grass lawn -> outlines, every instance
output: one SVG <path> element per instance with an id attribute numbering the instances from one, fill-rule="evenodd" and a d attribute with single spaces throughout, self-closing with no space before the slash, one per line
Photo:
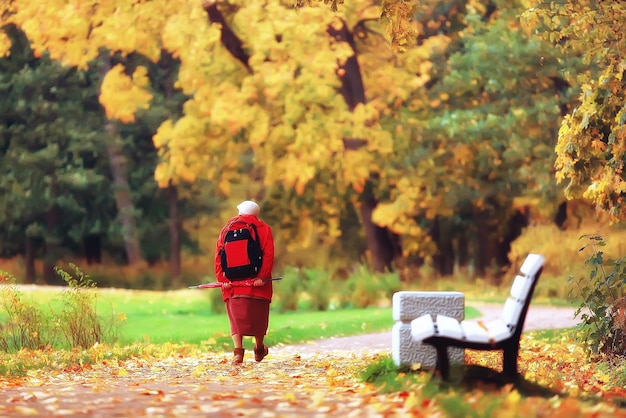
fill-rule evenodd
<path id="1" fill-rule="evenodd" d="M 211 311 L 211 293 L 217 289 L 195 290 L 150 291 L 117 289 L 97 289 L 96 308 L 101 317 L 106 321 L 114 321 L 119 323 L 117 340 L 120 345 L 129 345 L 135 343 L 145 343 L 160 344 L 169 342 L 178 343 L 201 344 L 209 349 L 219 350 L 230 349 L 232 344 L 226 313 L 218 314 Z M 293 344 L 322 338 L 353 335 L 391 330 L 393 324 L 391 307 L 377 308 L 372 307 L 363 309 L 341 309 L 326 311 L 315 311 L 301 310 L 283 313 L 273 310 L 270 316 L 270 327 L 267 340 L 269 344 Z M 38 305 L 42 305 L 54 310 L 62 308 L 66 290 L 46 287 L 37 287 L 29 290 L 22 290 L 24 296 Z M 470 318 L 479 316 L 479 312 L 468 305 L 465 317 Z M 251 339 L 245 339 L 246 347 L 252 344 Z"/>
<path id="2" fill-rule="evenodd" d="M 124 313 L 125 320 L 120 330 L 119 342 L 126 345 L 135 342 L 163 343 L 168 342 L 183 342 L 195 344 L 203 343 L 218 349 L 231 347 L 232 343 L 226 314 L 216 314 L 211 311 L 208 291 L 187 290 L 164 292 L 120 291 L 102 292 L 100 299 L 101 308 L 106 306 L 108 312 Z M 270 328 L 268 332 L 268 343 L 273 344 L 281 343 L 286 344 L 298 343 L 315 339 L 391 330 L 393 324 L 391 308 L 367 308 L 363 309 L 342 309 L 327 311 L 301 311 L 281 313 L 273 310 L 270 315 Z M 469 306 L 466 310 L 466 317 L 470 318 L 479 316 L 479 312 Z"/>

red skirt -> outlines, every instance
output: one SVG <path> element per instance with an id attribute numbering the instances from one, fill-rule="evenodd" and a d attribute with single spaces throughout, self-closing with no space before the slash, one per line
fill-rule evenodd
<path id="1" fill-rule="evenodd" d="M 237 334 L 245 336 L 264 336 L 267 332 L 269 321 L 270 300 L 243 297 L 238 297 L 234 298 L 229 298 L 226 302 L 226 306 L 232 335 Z"/>

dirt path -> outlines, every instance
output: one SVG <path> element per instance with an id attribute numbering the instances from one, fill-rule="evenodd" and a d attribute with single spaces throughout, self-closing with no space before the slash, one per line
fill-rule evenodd
<path id="1" fill-rule="evenodd" d="M 228 417 L 241 416 L 264 417 L 381 417 L 407 416 L 403 407 L 405 399 L 398 394 L 381 395 L 354 377 L 356 373 L 382 353 L 391 352 L 391 333 L 387 332 L 346 338 L 332 338 L 301 345 L 271 347 L 269 356 L 262 363 L 255 363 L 248 351 L 243 366 L 231 366 L 229 353 L 207 353 L 153 361 L 141 359 L 95 366 L 73 373 L 59 371 L 30 376 L 22 382 L 0 381 L 0 417 L 39 416 L 44 417 L 71 416 L 113 417 L 149 416 L 160 417 Z M 530 307 L 525 329 L 557 328 L 575 326 L 572 309 L 542 307 Z M 479 308 L 487 319 L 499 314 L 500 305 L 484 305 Z"/>
<path id="2" fill-rule="evenodd" d="M 348 337 L 341 337 L 319 340 L 297 345 L 277 347 L 281 352 L 291 353 L 310 354 L 333 351 L 349 351 L 357 353 L 366 352 L 391 352 L 391 331 Z M 574 318 L 575 308 L 540 306 L 530 305 L 523 330 L 555 329 L 573 327 L 580 322 Z M 482 313 L 482 320 L 487 321 L 497 318 L 502 310 L 502 304 L 469 303 Z"/>

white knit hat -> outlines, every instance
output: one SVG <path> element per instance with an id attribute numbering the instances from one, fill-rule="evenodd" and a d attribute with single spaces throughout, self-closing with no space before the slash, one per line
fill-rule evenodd
<path id="1" fill-rule="evenodd" d="M 239 214 L 253 215 L 258 216 L 260 211 L 258 204 L 252 201 L 247 200 L 240 203 L 237 207 L 239 211 Z"/>

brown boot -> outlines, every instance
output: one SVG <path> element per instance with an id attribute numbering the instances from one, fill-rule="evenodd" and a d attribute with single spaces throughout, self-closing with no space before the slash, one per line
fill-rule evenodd
<path id="1" fill-rule="evenodd" d="M 262 348 L 254 348 L 255 358 L 256 361 L 258 362 L 262 361 L 264 357 L 268 355 L 268 349 L 267 345 L 264 344 Z"/>
<path id="2" fill-rule="evenodd" d="M 243 361 L 245 350 L 244 348 L 235 348 L 234 351 L 234 358 L 233 356 L 232 364 L 241 364 Z"/>

